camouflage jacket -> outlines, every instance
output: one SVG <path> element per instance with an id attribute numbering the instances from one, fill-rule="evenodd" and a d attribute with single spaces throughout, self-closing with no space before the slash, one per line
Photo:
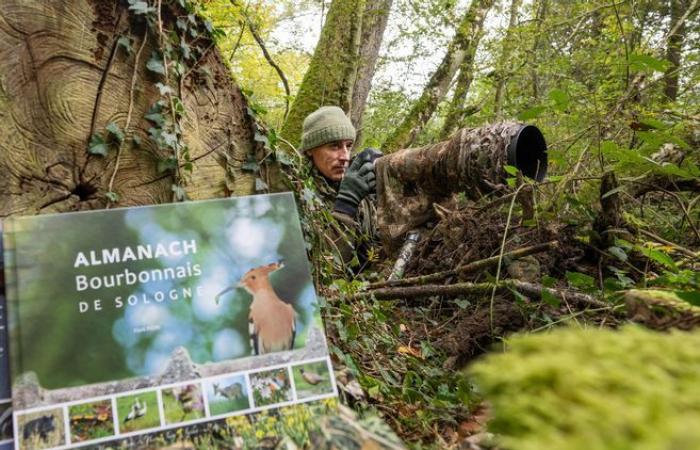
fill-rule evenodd
<path id="1" fill-rule="evenodd" d="M 354 274 L 364 270 L 370 259 L 372 249 L 377 241 L 376 214 L 376 202 L 373 198 L 367 197 L 360 203 L 356 217 L 352 217 L 348 215 L 334 210 L 335 201 L 340 183 L 328 180 L 314 167 L 312 171 L 312 177 L 314 181 L 317 193 L 328 211 L 332 211 L 332 216 L 336 219 L 338 226 L 331 226 L 329 237 L 342 264 Z"/>

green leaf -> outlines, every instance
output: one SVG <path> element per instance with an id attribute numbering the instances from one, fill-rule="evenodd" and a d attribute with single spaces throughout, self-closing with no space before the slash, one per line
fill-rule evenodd
<path id="1" fill-rule="evenodd" d="M 186 200 L 186 192 L 181 186 L 174 184 L 171 186 L 172 191 L 175 195 L 175 199 L 178 201 L 182 201 Z"/>
<path id="2" fill-rule="evenodd" d="M 112 137 L 113 136 L 118 142 L 122 143 L 125 137 L 124 132 L 120 129 L 119 125 L 114 122 L 110 122 L 106 125 L 106 129 Z"/>
<path id="3" fill-rule="evenodd" d="M 133 49 L 131 44 L 131 40 L 129 37 L 125 36 L 121 36 L 117 41 L 117 45 L 123 47 L 128 54 L 130 55 L 133 53 Z"/>
<path id="4" fill-rule="evenodd" d="M 541 293 L 541 297 L 544 302 L 550 305 L 555 307 L 559 307 L 561 305 L 561 301 L 551 293 L 545 289 L 542 289 Z"/>
<path id="5" fill-rule="evenodd" d="M 625 262 L 628 258 L 628 256 L 625 251 L 621 248 L 616 246 L 612 246 L 607 249 L 608 252 L 617 258 L 621 261 Z"/>
<path id="6" fill-rule="evenodd" d="M 509 174 L 513 176 L 515 176 L 517 175 L 518 171 L 517 167 L 509 165 L 505 165 L 504 168 L 505 171 Z"/>
<path id="7" fill-rule="evenodd" d="M 166 159 L 160 160 L 158 162 L 157 169 L 159 173 L 163 173 L 167 171 L 172 171 L 173 169 L 174 171 L 177 166 L 177 161 L 175 158 L 171 157 Z"/>
<path id="8" fill-rule="evenodd" d="M 264 191 L 269 189 L 268 185 L 260 178 L 256 178 L 255 183 L 255 190 L 259 192 L 260 191 Z"/>
<path id="9" fill-rule="evenodd" d="M 464 299 L 456 299 L 453 301 L 460 309 L 464 309 L 470 306 L 471 304 L 468 300 Z"/>
<path id="10" fill-rule="evenodd" d="M 615 188 L 614 188 L 609 191 L 608 191 L 599 198 L 604 199 L 613 195 L 625 189 L 625 186 L 619 186 Z"/>
<path id="11" fill-rule="evenodd" d="M 180 49 L 182 54 L 185 59 L 190 59 L 191 57 L 191 49 L 189 45 L 184 41 L 183 40 L 180 44 Z"/>
<path id="12" fill-rule="evenodd" d="M 525 110 L 518 114 L 517 118 L 522 121 L 533 119 L 539 117 L 547 108 L 543 106 L 537 106 Z"/>
<path id="13" fill-rule="evenodd" d="M 133 136 L 132 134 L 132 140 L 135 146 L 141 146 L 142 141 L 140 137 L 138 135 L 134 134 Z"/>
<path id="14" fill-rule="evenodd" d="M 568 107 L 570 102 L 570 98 L 568 94 L 564 91 L 559 89 L 554 89 L 549 92 L 549 97 L 554 103 L 554 108 L 560 111 L 564 111 Z"/>
<path id="15" fill-rule="evenodd" d="M 133 12 L 138 15 L 142 15 L 150 13 L 155 11 L 155 7 L 149 7 L 147 1 L 140 1 L 142 0 L 137 1 L 129 0 L 129 10 Z"/>
<path id="16" fill-rule="evenodd" d="M 174 93 L 174 91 L 171 87 L 160 82 L 159 82 L 155 84 L 156 88 L 158 89 L 161 96 L 163 96 Z"/>
<path id="17" fill-rule="evenodd" d="M 155 112 L 147 114 L 143 117 L 148 120 L 154 123 L 156 126 L 161 127 L 163 126 L 165 120 L 164 116 L 160 113 L 158 112 Z"/>
<path id="18" fill-rule="evenodd" d="M 103 137 L 95 133 L 91 138 L 88 149 L 88 153 L 96 155 L 107 156 L 108 152 L 108 146 Z"/>
<path id="19" fill-rule="evenodd" d="M 155 52 L 153 52 L 151 57 L 148 61 L 146 65 L 147 69 L 153 72 L 163 75 L 165 74 L 165 69 L 162 58 Z"/>
<path id="20" fill-rule="evenodd" d="M 582 289 L 590 289 L 595 287 L 595 279 L 588 275 L 582 273 L 576 272 L 571 272 L 567 271 L 565 276 L 570 285 L 577 288 Z"/>
<path id="21" fill-rule="evenodd" d="M 646 248 L 638 246 L 638 250 L 645 256 L 652 260 L 665 266 L 671 268 L 676 268 L 675 262 L 670 256 L 665 253 L 655 249 L 650 248 Z"/>
<path id="22" fill-rule="evenodd" d="M 115 192 L 110 191 L 105 194 L 108 199 L 112 202 L 118 202 L 119 198 L 119 195 Z"/>
<path id="23" fill-rule="evenodd" d="M 666 60 L 653 57 L 652 56 L 638 53 L 632 53 L 629 57 L 629 62 L 631 67 L 638 70 L 648 70 L 660 72 L 664 72 L 668 66 L 669 62 Z"/>

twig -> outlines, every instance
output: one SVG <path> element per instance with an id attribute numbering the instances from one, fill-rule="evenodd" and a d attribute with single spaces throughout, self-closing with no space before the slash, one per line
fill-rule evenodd
<path id="1" fill-rule="evenodd" d="M 124 129 L 125 137 L 128 132 L 133 111 L 134 98 L 134 94 L 140 57 L 147 41 L 148 33 L 148 29 L 146 29 L 143 40 L 135 56 L 134 69 L 132 73 L 131 85 L 129 95 L 129 104 Z M 124 140 L 118 146 L 114 170 L 110 178 L 108 188 L 108 192 L 113 192 L 113 186 L 119 166 L 121 153 Z M 110 201 L 107 206 L 108 209 L 112 202 Z"/>
<path id="2" fill-rule="evenodd" d="M 457 296 L 469 294 L 485 294 L 493 291 L 506 292 L 510 290 L 515 290 L 527 296 L 535 298 L 541 298 L 543 292 L 547 292 L 557 298 L 579 304 L 601 307 L 605 307 L 610 305 L 590 295 L 573 291 L 544 287 L 538 284 L 511 279 L 507 279 L 496 282 L 475 283 L 467 282 L 444 285 L 430 284 L 432 285 L 385 288 L 379 289 L 369 292 L 363 292 L 352 296 L 356 300 L 363 300 L 373 297 L 379 300 L 394 300 L 411 299 L 435 296 Z"/>
<path id="3" fill-rule="evenodd" d="M 692 251 L 680 245 L 673 242 L 667 240 L 653 233 L 643 229 L 638 229 L 640 233 L 660 243 L 662 243 L 675 248 L 681 253 L 692 258 L 699 258 L 700 254 Z"/>
<path id="4" fill-rule="evenodd" d="M 517 189 L 513 197 L 509 208 L 505 227 L 499 255 L 497 263 L 495 283 L 492 290 L 490 300 L 490 319 L 491 329 L 493 329 L 493 308 L 496 290 L 500 277 L 502 263 L 501 263 L 504 253 L 507 236 L 514 207 L 519 192 L 527 185 L 522 183 Z"/>
<path id="5" fill-rule="evenodd" d="M 690 15 L 694 14 L 700 5 L 700 0 L 694 0 L 692 4 L 687 9 L 683 16 L 678 20 L 664 37 L 664 42 L 672 37 L 671 36 L 675 35 L 680 27 L 683 25 Z"/>
<path id="6" fill-rule="evenodd" d="M 457 267 L 453 269 L 421 276 L 407 278 L 399 280 L 379 282 L 368 285 L 366 289 L 371 290 L 388 287 L 393 287 L 425 284 L 443 279 L 455 275 L 475 272 L 497 264 L 501 259 L 500 255 L 495 256 L 471 262 Z M 558 245 L 558 241 L 551 241 L 531 246 L 522 248 L 512 251 L 503 254 L 503 258 L 508 258 L 514 260 L 522 257 L 555 249 Z"/>
<path id="7" fill-rule="evenodd" d="M 99 82 L 91 119 L 90 129 L 87 140 L 88 140 L 88 145 L 95 131 L 96 122 L 101 104 L 101 100 L 104 86 L 116 54 L 118 46 L 118 34 L 114 39 L 108 60 Z M 121 20 L 121 15 L 120 15 L 116 25 L 115 23 L 115 32 Z"/>

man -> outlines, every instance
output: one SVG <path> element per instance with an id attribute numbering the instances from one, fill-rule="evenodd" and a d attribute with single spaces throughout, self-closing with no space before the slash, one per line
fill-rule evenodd
<path id="1" fill-rule="evenodd" d="M 351 153 L 356 136 L 356 131 L 350 120 L 338 106 L 324 106 L 309 114 L 303 122 L 302 138 L 300 150 L 308 156 L 312 165 L 312 172 L 318 193 L 326 206 L 331 210 L 333 215 L 346 228 L 343 230 L 335 229 L 331 238 L 344 263 L 351 266 L 354 273 L 360 271 L 366 262 L 368 249 L 376 232 L 376 211 L 369 195 L 374 193 L 376 184 L 373 163 L 382 153 L 374 149 L 367 149 L 351 159 Z M 352 265 L 355 255 L 359 256 L 357 262 Z"/>

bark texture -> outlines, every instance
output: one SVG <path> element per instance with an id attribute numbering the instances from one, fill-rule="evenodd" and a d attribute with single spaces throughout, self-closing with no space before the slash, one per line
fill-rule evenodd
<path id="1" fill-rule="evenodd" d="M 494 0 L 473 0 L 457 29 L 455 36 L 449 45 L 446 54 L 428 82 L 421 96 L 414 105 L 403 121 L 386 140 L 383 145 L 383 149 L 388 151 L 410 147 L 420 132 L 433 114 L 439 103 L 445 96 L 459 68 L 467 58 L 473 58 L 483 27 L 483 22 L 488 12 L 494 4 Z"/>
<path id="2" fill-rule="evenodd" d="M 683 14 L 689 6 L 687 1 L 683 0 L 669 0 L 670 18 L 670 32 L 668 38 L 666 52 L 666 58 L 670 63 L 665 73 L 665 81 L 664 94 L 669 101 L 675 101 L 678 95 L 679 87 L 680 70 L 682 57 L 682 48 L 685 40 L 686 32 L 685 19 L 684 21 Z"/>
<path id="3" fill-rule="evenodd" d="M 368 0 L 365 9 L 362 20 L 362 29 L 356 80 L 353 89 L 350 110 L 350 119 L 358 130 L 357 142 L 361 141 L 362 118 L 375 70 L 379 52 L 388 20 L 393 0 Z"/>
<path id="4" fill-rule="evenodd" d="M 494 104 L 494 110 L 497 120 L 503 119 L 503 108 L 505 88 L 509 74 L 506 68 L 509 67 L 509 61 L 511 56 L 513 43 L 513 36 L 517 21 L 518 12 L 522 4 L 522 0 L 511 0 L 510 13 L 508 28 L 507 28 L 502 50 L 499 60 L 496 76 L 496 86 Z"/>
<path id="5" fill-rule="evenodd" d="M 173 176 L 158 172 L 158 161 L 166 157 L 149 138 L 148 131 L 153 125 L 143 117 L 160 97 L 156 84 L 163 78 L 145 68 L 158 40 L 152 36 L 147 40 L 137 61 L 136 53 L 148 31 L 129 11 L 127 1 L 99 2 L 95 0 L 7 0 L 0 12 L 0 169 L 0 216 L 91 209 L 107 206 L 106 193 L 110 185 L 120 198 L 118 207 L 166 202 L 172 199 Z M 257 149 L 254 139 L 256 125 L 247 112 L 246 100 L 232 80 L 215 47 L 209 44 L 202 56 L 174 89 L 179 92 L 186 114 L 182 132 L 193 162 L 193 169 L 184 188 L 189 198 L 198 199 L 253 192 L 255 176 L 240 170 L 247 157 Z M 87 148 L 92 134 L 105 134 L 105 126 L 112 121 L 123 128 L 130 110 L 132 119 L 121 148 L 116 174 L 117 152 L 114 148 L 105 156 L 88 154 Z M 121 37 L 130 38 L 134 51 L 128 52 L 117 41 Z M 164 10 L 163 19 L 171 29 L 175 16 Z"/>
<path id="6" fill-rule="evenodd" d="M 335 105 L 341 107 L 346 112 L 350 111 L 353 88 L 356 80 L 362 23 L 362 15 L 365 8 L 365 0 L 332 0 L 318 44 L 286 121 L 282 128 L 281 133 L 285 140 L 295 145 L 299 144 L 303 121 L 306 116 L 323 105 Z"/>

